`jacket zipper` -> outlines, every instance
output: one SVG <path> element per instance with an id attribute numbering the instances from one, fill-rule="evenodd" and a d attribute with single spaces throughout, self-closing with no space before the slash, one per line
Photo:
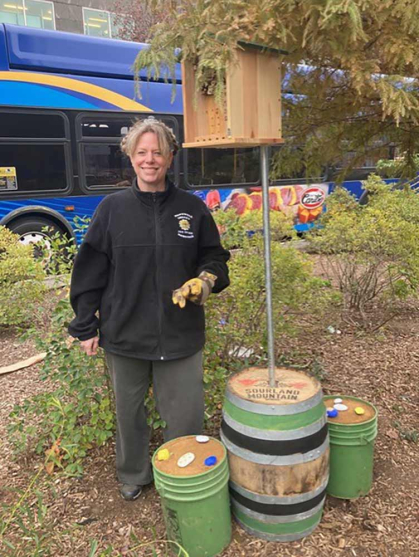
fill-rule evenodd
<path id="1" fill-rule="evenodd" d="M 153 204 L 154 214 L 155 234 L 156 248 L 155 252 L 156 272 L 156 290 L 158 306 L 158 321 L 159 331 L 158 346 L 160 354 L 160 360 L 164 360 L 164 358 L 161 344 L 162 332 L 162 304 L 160 296 L 160 290 L 158 258 L 159 242 L 159 229 L 157 221 L 157 209 L 156 194 L 152 193 Z"/>

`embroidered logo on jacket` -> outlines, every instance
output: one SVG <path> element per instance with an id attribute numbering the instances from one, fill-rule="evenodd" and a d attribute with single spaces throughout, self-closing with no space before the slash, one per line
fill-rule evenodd
<path id="1" fill-rule="evenodd" d="M 194 234 L 191 229 L 191 221 L 193 218 L 193 216 L 187 213 L 180 213 L 174 216 L 178 221 L 179 226 L 178 233 L 178 237 L 190 239 L 194 238 Z"/>

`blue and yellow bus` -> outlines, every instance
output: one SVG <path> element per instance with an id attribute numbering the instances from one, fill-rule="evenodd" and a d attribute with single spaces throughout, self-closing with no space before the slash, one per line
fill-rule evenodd
<path id="1" fill-rule="evenodd" d="M 4 24 L 0 24 L 0 223 L 19 234 L 23 243 L 38 242 L 46 233 L 47 226 L 52 233 L 58 232 L 72 238 L 76 236 L 75 217 L 90 217 L 103 196 L 128 186 L 134 175 L 129 162 L 119 150 L 120 140 L 135 120 L 152 115 L 168 124 L 182 143 L 183 137 L 182 99 L 180 67 L 176 76 L 176 95 L 172 103 L 172 85 L 162 81 L 147 81 L 145 73 L 141 75 L 141 99 L 137 97 L 132 66 L 138 52 L 147 45 Z M 233 207 L 239 215 L 258 208 L 261 204 L 259 150 L 255 148 L 233 149 L 182 149 L 176 156 L 171 169 L 171 177 L 178 187 L 189 189 L 204 200 L 211 209 Z M 270 201 L 273 210 L 284 211 L 293 216 L 297 231 L 305 231 L 322 211 L 324 201 L 333 185 L 322 177 L 310 183 L 296 179 L 271 182 Z"/>

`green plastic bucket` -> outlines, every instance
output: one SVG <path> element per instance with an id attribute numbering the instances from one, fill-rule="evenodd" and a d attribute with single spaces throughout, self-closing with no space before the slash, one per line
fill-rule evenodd
<path id="1" fill-rule="evenodd" d="M 156 467 L 157 452 L 168 447 L 172 441 L 164 444 L 154 453 L 152 460 L 155 485 L 160 496 L 168 539 L 176 542 L 188 553 L 189 557 L 211 557 L 217 555 L 231 542 L 231 519 L 228 488 L 229 474 L 227 455 L 224 447 L 218 440 L 211 438 L 211 442 L 216 442 L 222 449 L 223 458 L 203 473 L 187 476 L 180 476 L 164 473 Z M 195 435 L 178 439 L 195 439 Z M 173 552 L 178 554 L 179 548 L 173 547 Z"/>
<path id="2" fill-rule="evenodd" d="M 373 415 L 369 420 L 359 423 L 338 423 L 332 418 L 328 418 L 328 423 L 330 443 L 330 475 L 326 493 L 334 497 L 346 499 L 353 499 L 368 494 L 371 488 L 373 477 L 374 443 L 377 433 L 377 410 L 373 405 L 359 398 L 343 395 L 325 396 L 324 401 L 326 406 L 334 406 L 329 402 L 339 396 L 346 401 L 352 401 L 370 409 Z"/>

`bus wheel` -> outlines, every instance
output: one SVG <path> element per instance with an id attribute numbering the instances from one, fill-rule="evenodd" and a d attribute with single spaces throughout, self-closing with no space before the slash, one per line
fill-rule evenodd
<path id="1" fill-rule="evenodd" d="M 11 231 L 19 235 L 20 242 L 25 245 L 34 244 L 34 254 L 35 258 L 45 258 L 45 249 L 48 254 L 46 258 L 49 259 L 51 256 L 52 238 L 57 234 L 64 236 L 63 230 L 52 221 L 38 217 L 27 217 L 18 219 L 9 224 L 8 227 Z"/>

